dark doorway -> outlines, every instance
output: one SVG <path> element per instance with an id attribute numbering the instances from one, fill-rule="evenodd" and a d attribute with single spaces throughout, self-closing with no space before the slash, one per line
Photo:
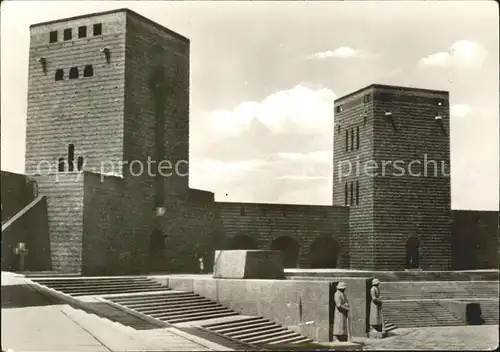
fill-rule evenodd
<path id="1" fill-rule="evenodd" d="M 164 235 L 159 229 L 155 229 L 152 233 L 150 238 L 149 247 L 149 254 L 150 270 L 154 272 L 154 271 L 158 272 L 159 271 L 166 270 L 166 265 L 167 265 L 164 254 L 165 248 Z"/>
<path id="2" fill-rule="evenodd" d="M 309 251 L 311 263 L 311 268 L 336 268 L 340 251 L 340 247 L 338 243 L 333 239 L 329 237 L 319 237 L 312 243 Z"/>
<path id="3" fill-rule="evenodd" d="M 271 244 L 271 250 L 278 250 L 282 251 L 283 255 L 283 264 L 285 268 L 296 268 L 298 263 L 300 246 L 298 242 L 294 239 L 290 237 L 286 236 L 282 236 L 275 239 Z"/>
<path id="4" fill-rule="evenodd" d="M 419 267 L 419 239 L 416 237 L 410 237 L 407 242 L 406 245 L 406 267 L 409 269 L 418 269 Z"/>
<path id="5" fill-rule="evenodd" d="M 257 242 L 252 238 L 248 236 L 244 235 L 237 235 L 228 241 L 227 248 L 227 249 L 232 250 L 254 250 L 258 248 Z"/>

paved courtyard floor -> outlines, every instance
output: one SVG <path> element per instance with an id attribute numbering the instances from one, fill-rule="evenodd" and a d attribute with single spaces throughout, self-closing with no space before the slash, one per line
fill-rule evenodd
<path id="1" fill-rule="evenodd" d="M 498 348 L 499 334 L 499 325 L 486 325 L 482 326 L 464 326 L 442 327 L 435 327 L 399 329 L 395 330 L 395 335 L 382 339 L 355 338 L 354 342 L 362 342 L 365 350 L 494 350 Z"/>

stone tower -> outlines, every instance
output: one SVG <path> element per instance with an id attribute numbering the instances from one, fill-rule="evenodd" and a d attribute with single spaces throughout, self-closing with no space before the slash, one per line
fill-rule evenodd
<path id="1" fill-rule="evenodd" d="M 26 153 L 26 173 L 36 179 L 39 193 L 48 197 L 48 217 L 54 270 L 80 271 L 86 259 L 88 265 L 105 260 L 110 254 L 96 252 L 96 246 L 107 247 L 116 252 L 117 258 L 127 252 L 124 248 L 137 248 L 147 246 L 139 236 L 147 238 L 155 227 L 163 232 L 170 227 L 168 216 L 158 219 L 158 215 L 167 213 L 186 197 L 188 192 L 189 126 L 189 40 L 182 36 L 130 10 L 121 9 L 36 24 L 30 27 L 30 41 Z M 116 238 L 97 238 L 102 233 L 116 233 Z"/>
<path id="2" fill-rule="evenodd" d="M 401 270 L 407 268 L 420 268 L 426 270 L 450 270 L 451 232 L 450 155 L 449 112 L 449 92 L 379 85 L 372 85 L 335 100 L 333 204 L 350 206 L 349 254 L 351 268 L 375 270 Z"/>

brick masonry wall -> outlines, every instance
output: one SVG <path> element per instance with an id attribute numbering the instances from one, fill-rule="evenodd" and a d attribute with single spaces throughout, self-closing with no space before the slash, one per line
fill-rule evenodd
<path id="1" fill-rule="evenodd" d="M 83 215 L 83 198 L 84 194 L 83 179 L 83 175 L 75 173 L 67 173 L 69 174 L 49 175 L 42 175 L 33 177 L 37 183 L 39 195 L 47 196 L 47 213 L 52 262 L 52 269 L 57 271 L 81 273 L 82 255 Z"/>
<path id="2" fill-rule="evenodd" d="M 448 93 L 425 90 L 418 90 L 377 87 L 375 91 L 373 116 L 374 124 L 374 158 L 379 167 L 375 176 L 374 192 L 375 260 L 374 270 L 395 270 L 404 268 L 406 255 L 405 244 L 408 236 L 418 236 L 420 240 L 420 268 L 427 270 L 445 270 L 451 268 L 451 193 L 449 172 L 450 150 Z M 425 177 L 424 159 L 436 161 L 439 168 L 443 162 L 445 166 L 444 172 L 438 169 L 436 175 L 430 163 Z M 384 116 L 386 111 L 391 111 L 395 128 Z M 438 114 L 442 116 L 443 132 L 434 117 Z M 401 176 L 402 171 L 395 166 L 396 161 L 405 167 L 405 175 Z M 413 176 L 409 175 L 410 162 L 419 160 L 412 165 Z M 381 169 L 381 164 L 386 161 L 385 174 Z"/>
<path id="3" fill-rule="evenodd" d="M 126 114 L 125 123 L 125 160 L 145 160 L 149 157 L 156 162 L 155 143 L 156 120 L 155 103 L 151 86 L 151 80 L 155 73 L 156 66 L 161 65 L 165 67 L 165 74 L 166 88 L 164 92 L 164 110 L 163 141 L 164 145 L 163 158 L 171 162 L 172 168 L 180 160 L 189 161 L 189 41 L 178 36 L 149 22 L 130 12 L 127 16 L 126 85 L 125 110 Z M 184 197 L 188 191 L 189 175 L 178 176 L 174 171 L 172 176 L 165 178 L 165 193 L 170 195 L 164 200 L 171 201 L 173 195 L 179 193 Z M 188 166 L 184 165 L 183 174 Z"/>
<path id="4" fill-rule="evenodd" d="M 151 177 L 136 177 L 125 179 L 114 177 L 106 177 L 101 180 L 101 175 L 93 174 L 86 174 L 85 179 L 84 214 L 83 269 L 85 274 L 92 275 L 115 274 L 146 273 L 150 272 L 149 251 L 149 242 L 154 229 L 161 226 L 155 218 L 155 212 L 150 201 L 153 196 L 153 185 Z"/>
<path id="5" fill-rule="evenodd" d="M 493 211 L 453 210 L 452 212 L 453 224 L 452 222 L 453 254 L 453 269 L 457 270 L 478 269 L 498 269 L 499 247 L 499 211 Z"/>
<path id="6" fill-rule="evenodd" d="M 331 237 L 340 245 L 340 267 L 348 266 L 347 257 L 349 250 L 349 240 L 348 236 L 349 226 L 349 209 L 345 207 L 338 207 L 299 205 L 273 204 L 241 203 L 217 202 L 225 236 L 229 240 L 240 235 L 248 236 L 256 241 L 259 249 L 270 249 L 273 240 L 282 236 L 288 236 L 297 241 L 300 246 L 299 267 L 310 267 L 311 260 L 309 250 L 315 239 L 319 237 Z"/>
<path id="7" fill-rule="evenodd" d="M 35 192 L 34 186 L 27 176 L 5 171 L 0 171 L 1 179 L 1 219 L 2 223 L 8 220 L 33 200 L 34 200 Z"/>
<path id="8" fill-rule="evenodd" d="M 123 159 L 123 116 L 124 94 L 125 28 L 125 12 L 107 14 L 32 26 L 30 43 L 27 122 L 26 170 L 27 174 L 40 173 L 49 173 L 49 163 L 53 172 L 57 171 L 57 162 L 60 157 L 68 159 L 68 144 L 75 144 L 75 164 L 78 156 L 84 156 L 86 165 L 84 169 L 95 172 L 99 172 L 103 160 L 117 163 Z M 93 36 L 92 27 L 96 23 L 102 23 L 102 35 Z M 86 65 L 93 65 L 93 77 L 83 77 L 83 70 Z M 69 71 L 71 67 L 78 67 L 79 79 L 69 79 Z M 58 42 L 49 43 L 49 31 L 58 30 Z M 87 38 L 81 38 L 77 36 L 79 26 L 87 26 Z M 72 40 L 63 41 L 63 31 L 68 28 L 72 28 Z M 104 53 L 99 50 L 105 47 L 109 48 L 112 60 L 107 64 Z M 55 81 L 55 73 L 57 69 L 64 69 L 64 80 Z M 47 74 L 43 72 L 42 65 L 36 58 L 46 58 Z"/>
<path id="9" fill-rule="evenodd" d="M 334 156 L 333 195 L 333 204 L 337 206 L 345 206 L 345 188 L 347 183 L 348 191 L 348 203 L 350 214 L 349 219 L 350 267 L 357 269 L 368 269 L 372 267 L 374 258 L 373 254 L 374 248 L 373 229 L 373 179 L 363 175 L 363 165 L 373 159 L 373 119 L 369 118 L 372 114 L 373 106 L 373 101 L 364 102 L 364 94 L 372 94 L 373 89 L 367 89 L 336 101 L 335 107 L 342 106 L 342 111 L 335 111 L 334 138 Z M 351 206 L 350 184 L 353 183 L 353 197 L 356 198 L 356 181 L 359 186 L 359 205 L 354 200 Z M 348 134 L 348 149 L 346 152 L 346 130 Z M 357 144 L 357 131 L 359 127 L 359 148 Z M 351 139 L 353 144 L 351 149 Z"/>
<path id="10" fill-rule="evenodd" d="M 2 241 L 1 245 L 2 251 L 2 271 L 15 271 L 19 270 L 19 255 L 14 254 L 19 242 L 25 243 L 28 250 L 28 254 L 25 258 L 25 263 L 24 270 L 34 271 L 47 270 L 51 270 L 51 262 L 50 243 L 47 218 L 47 207 L 46 198 L 40 197 L 36 202 L 22 212 L 20 217 L 18 217 L 4 228 L 2 228 Z"/>

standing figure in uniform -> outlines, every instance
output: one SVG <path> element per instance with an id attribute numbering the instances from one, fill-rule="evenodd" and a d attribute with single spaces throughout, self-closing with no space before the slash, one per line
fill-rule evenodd
<path id="1" fill-rule="evenodd" d="M 378 332 L 382 332 L 384 323 L 382 313 L 382 301 L 380 297 L 380 290 L 379 288 L 380 280 L 376 278 L 372 280 L 372 286 L 370 290 L 371 303 L 370 306 L 370 325 L 372 329 Z"/>
<path id="2" fill-rule="evenodd" d="M 345 294 L 346 286 L 344 282 L 339 282 L 337 286 L 337 290 L 334 295 L 335 308 L 334 312 L 333 333 L 334 337 L 339 341 L 347 341 L 348 337 L 348 331 L 349 329 L 348 324 L 349 304 L 347 298 Z"/>

